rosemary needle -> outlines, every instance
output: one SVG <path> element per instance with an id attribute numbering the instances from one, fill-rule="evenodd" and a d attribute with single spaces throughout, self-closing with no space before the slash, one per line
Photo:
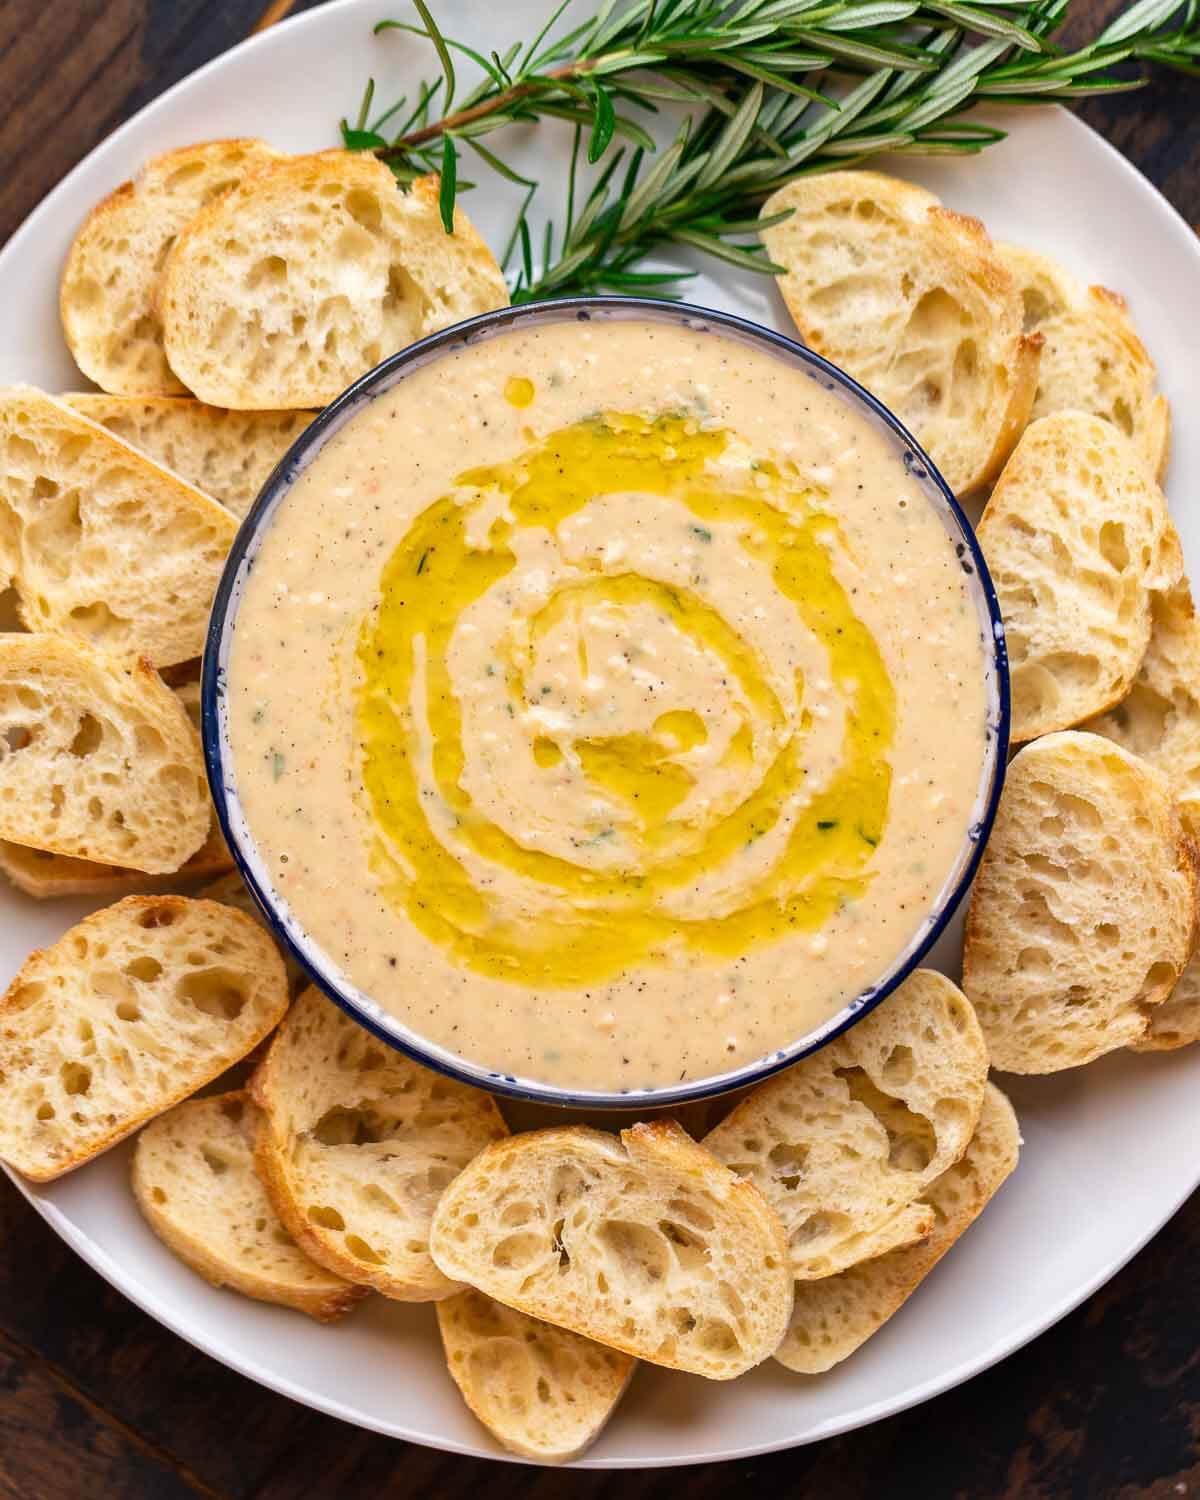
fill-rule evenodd
<path id="1" fill-rule="evenodd" d="M 1152 63 L 1200 75 L 1200 0 L 1136 0 L 1089 43 L 1068 53 L 1053 40 L 1066 21 L 1070 0 L 638 0 L 623 6 L 608 0 L 573 25 L 563 0 L 532 39 L 489 54 L 441 33 L 425 0 L 413 0 L 415 19 L 381 22 L 376 32 L 398 29 L 428 38 L 441 68 L 440 76 L 422 86 L 411 110 L 403 99 L 371 119 L 375 81 L 369 81 L 353 125 L 341 122 L 346 147 L 378 153 L 403 183 L 437 171 L 443 223 L 452 232 L 455 195 L 469 186 L 456 172 L 463 145 L 525 192 L 509 239 L 513 301 L 605 289 L 671 297 L 685 274 L 641 270 L 640 262 L 668 245 L 690 246 L 746 270 L 777 271 L 752 240 L 761 203 L 792 176 L 860 163 L 881 152 L 972 154 L 1003 138 L 1003 132 L 963 117 L 980 101 L 1020 105 L 1140 88 Z M 562 232 L 547 223 L 540 264 L 535 264 L 529 216 L 538 184 L 514 171 L 482 138 L 513 124 L 565 119 L 575 130 Z M 689 110 L 676 138 L 660 151 L 642 122 L 664 103 Z M 482 76 L 469 92 L 459 97 L 455 57 L 473 62 Z M 580 181 L 583 162 L 599 167 L 586 197 Z M 383 127 L 403 116 L 390 137 Z"/>

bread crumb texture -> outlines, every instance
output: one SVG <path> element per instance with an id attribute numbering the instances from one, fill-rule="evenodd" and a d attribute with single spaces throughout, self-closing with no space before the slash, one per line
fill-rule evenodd
<path id="1" fill-rule="evenodd" d="M 1158 393 L 1155 364 L 1138 336 L 1123 296 L 1104 287 L 1087 285 L 1047 257 L 1014 245 L 997 245 L 997 252 L 1015 281 L 1022 299 L 1025 331 L 1042 335 L 1043 345 L 1032 420 L 1064 410 L 1079 410 L 1105 419 L 1131 441 L 1153 473 L 1161 480 L 1167 465 L 1170 443 L 1170 414 L 1166 397 Z"/>
<path id="2" fill-rule="evenodd" d="M 1018 1123 L 1009 1102 L 996 1086 L 988 1084 L 977 1127 L 963 1155 L 930 1184 L 923 1196 L 933 1215 L 933 1227 L 925 1239 L 847 1268 L 835 1276 L 797 1283 L 794 1308 L 788 1331 L 774 1357 L 785 1367 L 802 1374 L 821 1374 L 851 1355 L 893 1315 L 977 1217 L 1017 1164 L 1020 1143 Z"/>
<path id="3" fill-rule="evenodd" d="M 474 1415 L 504 1447 L 518 1455 L 545 1462 L 565 1462 L 578 1457 L 594 1442 L 623 1395 L 636 1364 L 630 1356 L 514 1310 L 471 1288 L 437 1304 L 438 1321 L 449 1372 Z"/>
<path id="4" fill-rule="evenodd" d="M 83 920 L 48 949 L 31 954 L 0 1002 L 0 1157 L 35 1180 L 48 1180 L 88 1161 L 246 1056 L 280 1020 L 287 1005 L 286 980 L 278 953 L 261 928 L 237 912 L 214 903 L 175 896 L 132 896 Z"/>
<path id="5" fill-rule="evenodd" d="M 185 1100 L 146 1126 L 138 1136 L 132 1167 L 132 1182 L 137 1202 L 155 1233 L 192 1269 L 216 1286 L 225 1286 L 256 1299 L 294 1308 L 324 1322 L 339 1318 L 368 1293 L 326 1270 L 304 1255 L 276 1216 L 254 1168 L 253 1153 L 258 1126 L 258 1109 L 244 1092 L 234 1092 Z"/>
<path id="6" fill-rule="evenodd" d="M 436 1209 L 430 1243 L 434 1259 L 447 1277 L 467 1283 L 518 1310 L 652 1362 L 717 1379 L 731 1379 L 770 1356 L 783 1334 L 791 1308 L 792 1288 L 781 1225 L 761 1195 L 669 1121 L 635 1125 L 615 1136 L 583 1126 L 554 1128 L 513 1137 L 488 1148 L 448 1187 Z"/>
<path id="7" fill-rule="evenodd" d="M 203 206 L 261 166 L 283 158 L 282 154 L 257 139 L 235 139 L 197 144 L 166 153 L 147 162 L 134 181 L 124 183 L 89 213 L 70 248 L 60 287 L 60 313 L 66 341 L 81 371 L 107 392 L 134 395 L 184 393 L 185 387 L 167 365 L 155 299 L 163 265 L 177 235 Z"/>
<path id="8" fill-rule="evenodd" d="M 1011 762 L 997 817 L 973 890 L 966 925 L 963 984 L 975 1006 L 997 1069 L 1022 1073 L 1046 1073 L 1084 1064 L 1114 1049 L 1146 1041 L 1155 1011 L 1171 994 L 1191 954 L 1196 911 L 1195 850 L 1184 829 L 1164 774 L 1110 741 L 1090 733 L 1066 732 L 1045 737 L 1024 748 Z"/>
<path id="9" fill-rule="evenodd" d="M 932 193 L 894 178 L 868 171 L 844 171 L 794 179 L 764 204 L 763 218 L 791 209 L 792 217 L 761 234 L 770 259 L 786 267 L 778 286 L 804 341 L 864 384 L 911 430 L 957 495 L 976 490 L 995 476 L 1028 419 L 1036 390 L 1041 337 L 1024 333 L 1022 303 L 1016 286 L 979 221 L 946 210 Z"/>
<path id="10" fill-rule="evenodd" d="M 1113 706 L 1131 689 L 1151 634 L 1151 591 L 1172 588 L 1182 576 L 1182 551 L 1161 490 L 1134 450 L 1112 425 L 1088 414 L 1068 412 L 1044 418 L 1029 426 L 996 484 L 977 532 L 1001 605 L 1011 669 L 1014 740 L 1022 741 L 1072 726 Z"/>
<path id="11" fill-rule="evenodd" d="M 296 1001 L 249 1086 L 265 1115 L 259 1137 L 258 1164 L 268 1191 L 285 1225 L 309 1255 L 339 1274 L 398 1300 L 436 1300 L 460 1289 L 437 1269 L 428 1250 L 429 1225 L 440 1194 L 473 1157 L 508 1131 L 492 1098 L 418 1065 L 372 1035 L 311 987 Z"/>
<path id="12" fill-rule="evenodd" d="M 17 633 L 0 636 L 0 837 L 39 850 L 155 874 L 174 872 L 201 847 L 209 833 L 211 816 L 200 741 L 177 697 L 148 666 L 59 637 Z"/>
<path id="13" fill-rule="evenodd" d="M 28 629 L 81 637 L 110 651 L 140 655 L 161 668 L 201 655 L 214 591 L 238 526 L 236 518 L 221 505 L 66 404 L 27 386 L 0 391 L 0 568 L 16 589 L 21 619 Z"/>
<path id="14" fill-rule="evenodd" d="M 331 151 L 289 160 L 251 177 L 203 210 L 180 235 L 166 263 L 159 298 L 167 356 L 173 370 L 199 398 L 214 405 L 240 409 L 320 407 L 387 356 L 438 329 L 508 303 L 504 278 L 490 251 L 461 210 L 455 210 L 454 234 L 446 235 L 440 218 L 438 178 L 421 178 L 405 193 L 385 164 L 362 154 Z"/>
<path id="15" fill-rule="evenodd" d="M 316 415 L 309 411 L 230 411 L 182 397 L 127 397 L 98 394 L 71 394 L 63 398 L 69 405 L 216 500 L 240 518 L 244 518 L 274 468 Z"/>
<path id="16" fill-rule="evenodd" d="M 987 1078 L 988 1056 L 981 1029 L 969 1002 L 951 981 L 936 971 L 919 970 L 865 1018 L 828 1045 L 754 1090 L 706 1137 L 704 1146 L 759 1188 L 778 1213 L 786 1234 L 791 1272 L 800 1281 L 831 1276 L 851 1265 L 920 1239 L 931 1231 L 935 1216 L 922 1197 L 930 1184 L 960 1158 L 976 1128 Z"/>

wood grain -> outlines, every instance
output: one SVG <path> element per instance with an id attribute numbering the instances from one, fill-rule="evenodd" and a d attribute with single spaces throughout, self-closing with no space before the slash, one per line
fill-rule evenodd
<path id="1" fill-rule="evenodd" d="M 73 1256 L 6 1181 L 0 1186 L 0 1500 L 183 1500 L 331 1500 L 363 1496 L 469 1500 L 485 1486 L 490 1500 L 650 1500 L 686 1492 L 690 1500 L 711 1500 L 731 1492 L 853 1500 L 916 1496 L 923 1500 L 1174 1500 L 1200 1490 L 1200 1198 L 1188 1204 L 1151 1246 L 1084 1307 L 1002 1365 L 932 1403 L 844 1438 L 763 1459 L 678 1472 L 572 1474 L 464 1460 L 396 1443 L 305 1411 L 212 1362 L 140 1312 Z M 266 8 L 263 0 L 0 0 L 0 241 L 75 162 L 142 103 L 248 33 Z M 1189 222 L 1200 223 L 1200 83 L 1162 76 L 1147 91 L 1084 104 L 1081 114 L 1152 178 Z M 1089 35 L 1120 0 L 1076 0 L 1073 32 Z"/>

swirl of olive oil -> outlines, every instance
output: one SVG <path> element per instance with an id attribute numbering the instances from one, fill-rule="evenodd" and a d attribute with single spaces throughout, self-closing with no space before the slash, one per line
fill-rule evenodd
<path id="1" fill-rule="evenodd" d="M 894 689 L 874 637 L 855 613 L 831 563 L 838 525 L 789 466 L 761 458 L 748 476 L 718 462 L 735 435 L 679 417 L 608 413 L 552 432 L 509 462 L 461 473 L 452 490 L 418 515 L 382 570 L 379 604 L 362 626 L 357 651 L 356 731 L 363 788 L 376 835 L 370 857 L 386 897 L 426 937 L 476 973 L 530 986 L 573 987 L 603 983 L 640 964 L 735 956 L 796 931 L 819 929 L 843 903 L 862 898 L 871 882 L 870 860 L 886 828 L 896 714 Z M 792 723 L 771 687 L 757 652 L 710 605 L 689 590 L 629 571 L 601 572 L 561 585 L 527 627 L 532 637 L 551 628 L 566 609 L 593 601 L 650 605 L 724 663 L 750 713 L 727 750 L 751 767 L 754 736 L 770 731 L 779 748 L 739 803 L 699 828 L 672 819 L 693 778 L 673 757 L 704 739 L 704 721 L 688 709 L 666 713 L 646 732 L 572 741 L 571 752 L 594 786 L 637 807 L 641 830 L 625 862 L 598 867 L 528 847 L 480 813 L 465 790 L 462 713 L 447 664 L 451 640 L 462 612 L 512 573 L 517 561 L 511 542 L 516 527 L 557 528 L 597 498 L 614 492 L 654 496 L 682 505 L 699 524 L 738 523 L 742 546 L 768 566 L 774 584 L 827 653 L 830 677 L 845 707 L 839 765 L 820 791 L 807 795 L 800 755 L 808 712 L 797 707 Z M 733 909 L 712 917 L 680 916 L 664 898 L 717 869 L 777 824 L 787 812 L 792 823 L 770 868 L 755 875 Z M 429 817 L 419 769 L 421 734 L 414 708 L 421 660 L 426 733 L 443 828 L 480 859 L 537 885 L 539 899 L 527 910 L 509 910 L 488 881 L 477 882 Z M 479 502 L 498 493 L 506 506 L 482 544 L 468 540 L 468 523 Z M 552 736 L 540 735 L 531 748 L 536 766 L 553 766 L 564 752 Z M 506 684 L 512 703 L 530 703 L 520 663 L 511 660 Z"/>

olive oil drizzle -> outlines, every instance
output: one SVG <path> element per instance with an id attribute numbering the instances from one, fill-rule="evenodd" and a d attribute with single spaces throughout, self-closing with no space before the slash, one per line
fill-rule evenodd
<path id="1" fill-rule="evenodd" d="M 887 823 L 896 696 L 876 641 L 856 614 L 832 564 L 838 528 L 791 465 L 761 458 L 748 470 L 720 462 L 736 437 L 679 416 L 606 415 L 553 432 L 509 462 L 462 473 L 453 489 L 419 515 L 382 570 L 379 604 L 359 633 L 356 708 L 359 769 L 376 836 L 370 856 L 387 898 L 426 936 L 475 972 L 530 986 L 575 987 L 606 981 L 640 964 L 732 957 L 796 930 L 817 930 L 843 903 L 861 898 L 871 879 L 870 862 Z M 516 528 L 541 527 L 552 532 L 600 496 L 635 492 L 679 504 L 703 533 L 732 525 L 827 654 L 829 676 L 844 709 L 839 765 L 819 791 L 807 793 L 801 749 L 811 721 L 798 680 L 795 705 L 783 705 L 756 650 L 697 593 L 629 571 L 596 571 L 560 587 L 525 628 L 533 636 L 550 628 L 561 612 L 597 600 L 650 605 L 726 667 L 748 712 L 736 745 L 740 761 L 765 767 L 739 803 L 706 821 L 673 816 L 690 789 L 681 755 L 703 730 L 678 713 L 660 716 L 650 732 L 558 742 L 542 733 L 530 746 L 530 774 L 548 774 L 569 754 L 601 792 L 627 800 L 638 811 L 634 836 L 604 865 L 530 848 L 480 813 L 465 789 L 462 708 L 448 667 L 451 641 L 462 612 L 508 578 L 518 562 L 512 543 Z M 749 871 L 732 905 L 712 916 L 681 916 L 671 895 L 722 868 L 775 829 L 780 847 L 768 869 Z M 520 880 L 530 900 L 501 899 L 496 884 L 471 876 L 468 854 Z M 469 522 L 479 504 L 500 495 L 506 517 L 493 523 L 484 544 L 468 541 Z M 515 714 L 532 702 L 519 659 L 506 663 L 505 684 Z M 422 770 L 422 743 L 429 747 L 433 786 Z"/>

